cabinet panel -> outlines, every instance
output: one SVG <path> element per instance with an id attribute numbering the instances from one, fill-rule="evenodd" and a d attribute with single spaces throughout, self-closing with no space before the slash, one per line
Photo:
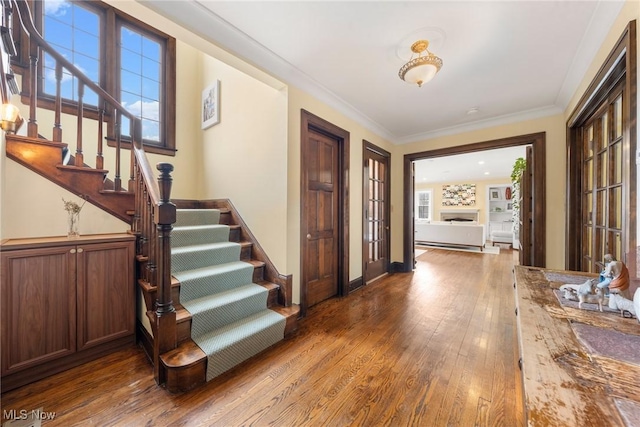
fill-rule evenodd
<path id="1" fill-rule="evenodd" d="M 133 244 L 129 242 L 118 242 L 118 243 L 83 245 L 78 248 L 78 350 L 100 344 L 116 338 L 133 334 L 135 325 L 135 298 L 133 277 Z"/>
<path id="2" fill-rule="evenodd" d="M 2 267 L 2 373 L 17 371 L 38 364 L 73 353 L 76 349 L 75 331 L 76 327 L 76 301 L 75 256 L 69 247 L 39 249 L 3 252 L 1 257 Z"/>
<path id="3" fill-rule="evenodd" d="M 123 233 L 117 234 L 83 236 L 73 239 L 58 237 L 4 240 L 0 245 L 1 339 L 1 378 L 0 386 L 2 393 L 108 354 L 135 342 L 135 303 L 134 282 L 135 236 Z"/>

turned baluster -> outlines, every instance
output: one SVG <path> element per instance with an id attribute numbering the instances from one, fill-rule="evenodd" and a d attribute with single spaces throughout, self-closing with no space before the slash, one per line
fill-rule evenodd
<path id="1" fill-rule="evenodd" d="M 37 96 L 39 76 L 38 75 L 38 69 L 39 49 L 36 43 L 30 43 L 30 78 L 31 76 L 30 83 L 31 83 L 30 92 L 29 119 L 27 128 L 28 136 L 34 138 L 38 138 L 37 111 L 37 106 L 38 94 Z"/>
<path id="2" fill-rule="evenodd" d="M 121 191 L 122 187 L 121 182 L 120 168 L 121 146 L 121 119 L 122 119 L 120 111 L 116 110 L 115 119 L 116 119 L 115 126 L 116 150 L 115 176 L 114 179 L 114 191 Z"/>
<path id="3" fill-rule="evenodd" d="M 104 118 L 105 110 L 106 106 L 103 108 L 99 109 L 98 132 L 96 163 L 96 169 L 104 169 L 103 146 L 103 134 Z"/>
<path id="4" fill-rule="evenodd" d="M 77 104 L 78 102 L 77 113 L 77 131 L 75 163 L 75 166 L 81 167 L 84 165 L 83 152 L 82 141 L 83 137 L 82 132 L 83 117 L 83 113 L 84 107 L 83 108 L 84 85 L 83 81 L 78 81 L 78 97 Z"/>
<path id="5" fill-rule="evenodd" d="M 133 191 L 135 179 L 134 176 L 135 147 L 141 147 L 142 139 L 141 120 L 134 118 L 131 121 L 131 136 L 130 165 L 130 177 L 128 185 L 128 191 Z"/>
<path id="6" fill-rule="evenodd" d="M 56 62 L 55 78 L 56 82 L 56 94 L 54 102 L 55 103 L 54 116 L 53 141 L 58 142 L 62 141 L 61 114 L 62 101 L 61 92 L 61 83 L 63 75 L 63 71 L 62 66 L 59 62 Z"/>

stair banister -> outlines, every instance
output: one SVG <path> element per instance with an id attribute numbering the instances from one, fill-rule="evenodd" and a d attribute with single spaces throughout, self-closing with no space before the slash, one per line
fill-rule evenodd
<path id="1" fill-rule="evenodd" d="M 156 180 L 142 144 L 142 124 L 140 119 L 127 110 L 116 99 L 87 77 L 74 65 L 55 50 L 36 30 L 29 6 L 25 0 L 11 0 L 17 10 L 22 28 L 29 37 L 30 49 L 30 75 L 31 85 L 28 133 L 30 137 L 39 137 L 36 118 L 37 100 L 38 62 L 40 50 L 47 52 L 56 62 L 56 75 L 63 67 L 79 80 L 79 88 L 81 92 L 87 87 L 95 92 L 107 108 L 107 104 L 115 110 L 114 119 L 116 123 L 116 168 L 115 191 L 121 191 L 120 172 L 120 124 L 123 115 L 130 120 L 131 150 L 131 168 L 129 190 L 135 192 L 135 213 L 132 220 L 132 231 L 139 236 L 138 249 L 138 258 L 147 260 L 146 272 L 138 272 L 142 279 L 157 287 L 158 293 L 155 310 L 152 314 L 152 324 L 154 336 L 154 352 L 153 359 L 156 381 L 163 384 L 159 355 L 176 347 L 176 315 L 171 296 L 171 263 L 170 246 L 172 225 L 176 220 L 176 207 L 170 200 L 173 166 L 168 163 L 160 163 L 157 167 L 161 174 Z M 81 123 L 83 112 L 82 95 L 78 101 L 78 141 L 76 159 L 82 160 Z M 54 123 L 54 138 L 61 139 L 61 128 L 59 128 L 59 112 L 55 111 L 57 127 Z M 98 141 L 97 167 L 102 167 L 102 141 Z M 99 123 L 99 137 L 102 132 L 102 123 Z M 104 109 L 99 113 L 102 121 Z M 81 162 L 75 166 L 84 166 Z"/>
<path id="2" fill-rule="evenodd" d="M 79 80 L 81 86 L 87 87 L 94 91 L 103 101 L 114 107 L 117 112 L 128 118 L 134 127 L 133 122 L 140 119 L 126 109 L 123 105 L 100 86 L 84 75 L 84 73 L 62 55 L 45 40 L 36 29 L 34 25 L 30 8 L 26 1 L 22 0 L 12 0 L 16 6 L 22 27 L 29 36 L 30 50 L 30 74 L 31 72 L 30 114 L 28 128 L 28 136 L 37 138 L 38 134 L 36 115 L 37 101 L 37 77 L 38 69 L 39 49 L 46 51 L 55 61 Z M 118 173 L 120 169 L 120 147 L 117 147 L 116 152 L 117 161 L 116 168 Z M 132 143 L 133 147 L 135 140 L 131 131 Z M 116 132 L 116 137 L 119 138 L 121 132 Z M 118 192 L 122 187 L 116 186 Z M 117 117 L 116 120 L 120 121 L 121 117 Z M 120 178 L 119 172 L 117 177 Z"/>

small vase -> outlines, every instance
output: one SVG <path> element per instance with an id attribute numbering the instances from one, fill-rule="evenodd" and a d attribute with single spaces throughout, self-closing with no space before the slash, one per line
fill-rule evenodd
<path id="1" fill-rule="evenodd" d="M 70 238 L 75 238 L 79 237 L 79 213 L 71 213 L 71 211 L 68 215 L 68 230 L 67 237 Z"/>

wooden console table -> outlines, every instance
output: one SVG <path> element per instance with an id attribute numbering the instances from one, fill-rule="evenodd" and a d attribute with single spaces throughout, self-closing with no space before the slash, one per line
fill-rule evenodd
<path id="1" fill-rule="evenodd" d="M 580 324 L 604 328 L 640 337 L 640 325 L 636 319 L 622 318 L 619 314 L 582 310 L 561 305 L 552 290 L 559 287 L 562 283 L 548 281 L 544 273 L 554 271 L 537 268 L 517 266 L 515 270 L 516 310 L 525 402 L 525 416 L 529 426 L 629 426 L 629 412 L 619 408 L 640 408 L 640 366 L 620 360 L 591 353 L 575 334 L 574 325 Z M 589 274 L 555 270 L 559 274 L 584 276 Z"/>

